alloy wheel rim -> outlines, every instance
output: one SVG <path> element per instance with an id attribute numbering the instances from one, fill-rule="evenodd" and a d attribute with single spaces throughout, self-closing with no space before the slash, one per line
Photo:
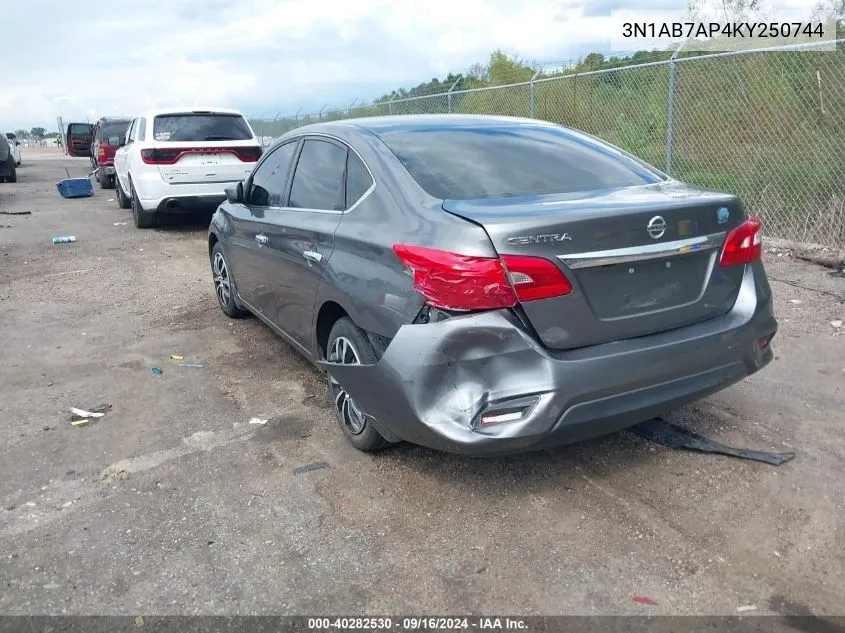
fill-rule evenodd
<path id="1" fill-rule="evenodd" d="M 212 265 L 215 288 L 218 298 L 223 307 L 229 309 L 231 301 L 231 286 L 228 273 L 228 269 L 223 255 L 219 252 L 214 254 Z"/>
<path id="2" fill-rule="evenodd" d="M 359 435 L 365 429 L 365 416 L 353 401 L 344 387 L 330 376 L 330 382 L 335 410 L 345 429 L 352 435 Z M 351 341 L 345 337 L 341 336 L 334 340 L 329 355 L 329 362 L 348 365 L 361 365 L 358 353 Z"/>

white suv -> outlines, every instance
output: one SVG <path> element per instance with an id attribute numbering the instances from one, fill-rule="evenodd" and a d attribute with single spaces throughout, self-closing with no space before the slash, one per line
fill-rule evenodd
<path id="1" fill-rule="evenodd" d="M 241 113 L 235 110 L 215 108 L 203 109 L 155 109 L 133 120 L 115 155 L 116 197 L 120 208 L 132 208 L 136 228 L 153 227 L 158 212 L 178 212 L 214 207 L 225 199 L 225 188 L 248 177 L 262 152 L 258 139 Z"/>

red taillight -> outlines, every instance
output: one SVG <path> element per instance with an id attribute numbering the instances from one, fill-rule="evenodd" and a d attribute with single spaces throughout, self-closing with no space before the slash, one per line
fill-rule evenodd
<path id="1" fill-rule="evenodd" d="M 719 262 L 721 266 L 729 266 L 749 263 L 761 259 L 762 253 L 762 225 L 758 219 L 753 217 L 746 220 L 731 231 L 726 239 Z"/>
<path id="2" fill-rule="evenodd" d="M 468 256 L 425 247 L 396 244 L 393 248 L 398 257 L 413 273 L 415 290 L 421 293 L 432 306 L 453 310 L 476 310 L 514 307 L 518 300 L 527 301 L 563 295 L 571 292 L 572 288 L 565 276 L 551 261 L 540 258 L 516 256 L 505 256 L 501 258 L 491 258 Z"/>
<path id="3" fill-rule="evenodd" d="M 255 146 L 248 146 L 246 147 L 183 148 L 165 148 L 145 149 L 141 151 L 141 156 L 144 163 L 148 164 L 169 165 L 174 164 L 180 160 L 184 155 L 193 154 L 233 154 L 239 158 L 242 162 L 256 162 L 260 157 L 262 153 L 262 148 Z"/>
<path id="4" fill-rule="evenodd" d="M 569 281 L 560 269 L 551 261 L 544 258 L 508 255 L 503 255 L 501 258 L 506 268 L 510 281 L 516 292 L 519 301 L 529 301 L 548 298 L 570 294 L 573 290 Z"/>

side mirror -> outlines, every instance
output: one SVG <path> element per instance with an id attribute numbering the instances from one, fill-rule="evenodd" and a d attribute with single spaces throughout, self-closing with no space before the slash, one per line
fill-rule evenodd
<path id="1" fill-rule="evenodd" d="M 123 138 L 119 136 L 112 136 L 108 138 L 107 145 L 114 147 L 119 147 L 124 145 Z"/>
<path id="2" fill-rule="evenodd" d="M 20 141 L 15 141 L 15 145 L 19 147 L 21 145 Z"/>
<path id="3" fill-rule="evenodd" d="M 226 188 L 225 191 L 226 197 L 229 202 L 237 204 L 243 203 L 244 199 L 244 187 L 243 182 L 239 182 L 236 184 Z"/>

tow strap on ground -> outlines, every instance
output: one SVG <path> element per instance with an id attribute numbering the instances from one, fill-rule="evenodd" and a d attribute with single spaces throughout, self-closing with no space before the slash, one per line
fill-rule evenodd
<path id="1" fill-rule="evenodd" d="M 630 428 L 632 432 L 649 441 L 677 450 L 690 450 L 708 453 L 720 454 L 767 463 L 776 466 L 792 460 L 795 456 L 795 452 L 787 452 L 779 453 L 729 447 L 709 439 L 659 418 L 653 418 Z"/>

